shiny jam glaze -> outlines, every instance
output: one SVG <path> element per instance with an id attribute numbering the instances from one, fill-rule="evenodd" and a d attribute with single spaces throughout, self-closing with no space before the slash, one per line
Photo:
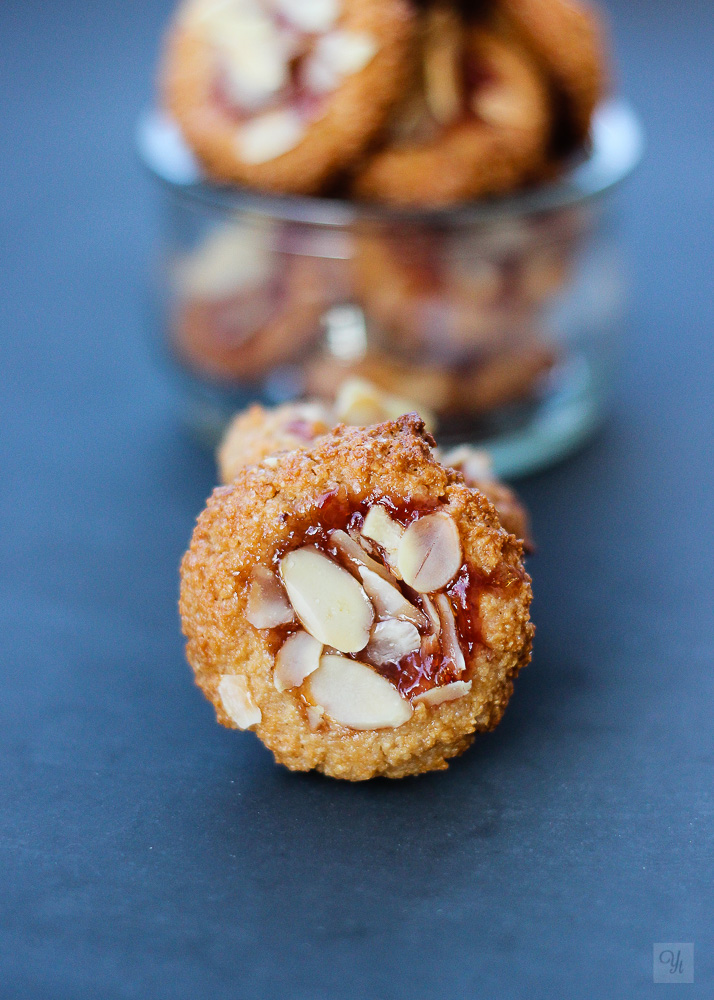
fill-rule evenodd
<path id="1" fill-rule="evenodd" d="M 273 564 L 276 571 L 280 560 L 286 552 L 305 545 L 312 545 L 340 563 L 336 548 L 330 543 L 329 532 L 338 529 L 360 531 L 368 509 L 377 504 L 385 507 L 394 519 L 405 526 L 419 517 L 432 512 L 439 506 L 435 501 L 420 502 L 370 497 L 356 504 L 338 487 L 318 496 L 313 514 L 315 520 L 307 526 L 292 531 L 274 555 Z M 454 614 L 459 642 L 467 662 L 484 645 L 479 610 L 481 594 L 487 590 L 498 591 L 509 583 L 497 573 L 489 576 L 479 573 L 464 563 L 446 590 Z M 429 651 L 423 647 L 396 661 L 389 661 L 373 668 L 397 688 L 402 696 L 408 699 L 436 687 L 461 679 L 469 679 L 469 671 L 460 674 L 451 659 L 439 651 Z M 300 627 L 295 623 L 270 630 L 271 652 L 275 653 L 289 635 Z M 425 611 L 421 596 L 401 581 L 394 580 L 396 584 L 407 599 Z M 360 660 L 360 652 L 348 656 Z M 428 629 L 421 633 L 428 636 Z"/>

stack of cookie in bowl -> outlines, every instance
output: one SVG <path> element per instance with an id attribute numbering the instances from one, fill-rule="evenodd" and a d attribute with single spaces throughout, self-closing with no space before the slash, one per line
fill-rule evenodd
<path id="1" fill-rule="evenodd" d="M 606 85 L 599 17 L 569 0 L 504 0 L 458 5 L 452 2 L 416 4 L 401 0 L 190 0 L 178 9 L 168 36 L 161 72 L 161 98 L 211 179 L 274 192 L 312 194 L 332 193 L 396 205 L 442 205 L 507 192 L 556 174 L 569 155 L 586 143 L 591 117 Z"/>

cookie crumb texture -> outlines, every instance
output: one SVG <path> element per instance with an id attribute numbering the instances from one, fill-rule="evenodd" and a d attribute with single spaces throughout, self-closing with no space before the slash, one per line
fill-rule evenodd
<path id="1" fill-rule="evenodd" d="M 533 627 L 529 620 L 530 580 L 522 565 L 522 544 L 500 526 L 496 512 L 484 495 L 468 487 L 460 473 L 440 465 L 431 454 L 433 442 L 415 413 L 368 429 L 340 426 L 308 447 L 271 456 L 271 460 L 240 469 L 230 485 L 216 488 L 199 520 L 181 568 L 180 606 L 188 656 L 199 686 L 215 706 L 219 722 L 231 728 L 252 728 L 280 762 L 292 770 L 316 770 L 352 781 L 381 775 L 395 778 L 446 767 L 448 759 L 465 751 L 477 731 L 492 729 L 499 722 L 512 692 L 514 678 L 530 657 Z"/>

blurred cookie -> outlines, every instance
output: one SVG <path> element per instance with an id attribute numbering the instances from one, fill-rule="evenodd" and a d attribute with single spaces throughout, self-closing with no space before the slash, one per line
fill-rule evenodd
<path id="1" fill-rule="evenodd" d="M 320 318 L 340 286 L 334 275 L 339 268 L 332 259 L 282 252 L 279 233 L 237 224 L 216 229 L 199 247 L 175 265 L 173 279 L 177 292 L 172 334 L 175 349 L 193 368 L 216 379 L 250 382 L 265 376 L 276 366 L 288 363 L 302 354 L 321 337 Z"/>
<path id="2" fill-rule="evenodd" d="M 556 136 L 556 143 L 563 152 L 581 145 L 588 136 L 593 113 L 606 88 L 606 57 L 601 16 L 591 7 L 576 0 L 497 0 L 498 7 L 521 39 L 543 67 L 552 84 L 558 106 L 556 116 L 560 125 L 560 134 Z"/>
<path id="3" fill-rule="evenodd" d="M 411 58 L 410 47 L 414 18 L 406 0 L 221 0 L 189 0 L 180 7 L 170 30 L 161 75 L 163 101 L 211 178 L 278 192 L 318 193 L 336 173 L 351 163 L 378 131 L 403 90 Z"/>
<path id="4" fill-rule="evenodd" d="M 420 67 L 416 82 L 401 108 L 396 111 L 385 143 L 356 172 L 351 191 L 360 198 L 407 206 L 440 206 L 512 190 L 524 182 L 540 165 L 545 154 L 551 123 L 548 90 L 535 61 L 518 42 L 492 27 L 464 23 L 454 7 L 439 3 L 425 13 L 420 46 Z"/>
<path id="5" fill-rule="evenodd" d="M 538 337 L 532 335 L 460 365 L 440 366 L 426 360 L 420 363 L 373 350 L 359 359 L 344 361 L 326 354 L 318 355 L 309 364 L 306 377 L 306 393 L 330 400 L 335 385 L 352 376 L 367 379 L 384 391 L 413 400 L 418 409 L 423 406 L 434 412 L 439 419 L 473 418 L 505 406 L 526 401 L 534 395 L 544 375 L 553 367 L 556 356 L 553 348 Z"/>

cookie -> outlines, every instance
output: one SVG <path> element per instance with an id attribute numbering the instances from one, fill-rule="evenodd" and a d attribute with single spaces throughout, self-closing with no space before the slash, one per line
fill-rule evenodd
<path id="1" fill-rule="evenodd" d="M 414 16 L 406 0 L 223 0 L 190 0 L 180 7 L 168 36 L 160 83 L 164 104 L 212 179 L 283 193 L 316 193 L 358 156 L 384 123 L 395 101 L 400 97 L 409 68 Z"/>
<path id="2" fill-rule="evenodd" d="M 605 93 L 607 79 L 605 47 L 601 18 L 594 9 L 576 0 L 496 0 L 499 10 L 543 68 L 551 82 L 560 110 L 556 148 L 561 153 L 582 145 L 589 133 L 593 112 Z"/>
<path id="3" fill-rule="evenodd" d="M 528 401 L 537 393 L 543 378 L 554 365 L 557 355 L 553 346 L 536 334 L 532 333 L 501 346 L 498 350 L 481 354 L 467 362 L 440 365 L 426 359 L 421 361 L 374 350 L 353 361 L 344 361 L 327 354 L 318 355 L 310 362 L 306 374 L 306 392 L 322 399 L 330 399 L 336 385 L 351 377 L 366 379 L 385 392 L 412 399 L 419 411 L 423 406 L 433 411 L 440 422 L 472 420 L 505 406 Z"/>
<path id="4" fill-rule="evenodd" d="M 231 728 L 252 729 L 281 763 L 293 770 L 315 770 L 354 782 L 380 775 L 396 778 L 442 768 L 470 745 L 476 732 L 496 727 L 512 694 L 514 678 L 530 658 L 533 627 L 529 619 L 531 584 L 522 564 L 522 544 L 500 527 L 495 511 L 483 495 L 468 488 L 459 474 L 436 463 L 421 421 L 414 415 L 367 429 L 342 427 L 316 440 L 311 448 L 285 452 L 240 471 L 231 484 L 215 490 L 199 520 L 182 564 L 180 608 L 188 655 L 199 686 L 215 707 L 218 721 Z"/>
<path id="5" fill-rule="evenodd" d="M 273 408 L 268 408 L 255 404 L 235 416 L 226 431 L 217 451 L 217 463 L 221 482 L 230 483 L 242 468 L 261 462 L 266 457 L 281 452 L 309 446 L 316 438 L 328 432 L 334 424 L 330 408 L 319 400 L 287 403 Z"/>
<path id="6" fill-rule="evenodd" d="M 360 198 L 402 206 L 442 206 L 508 191 L 526 182 L 545 157 L 551 122 L 548 89 L 532 56 L 516 42 L 492 27 L 464 24 L 454 8 L 439 4 L 425 13 L 420 50 L 420 74 L 402 107 L 396 114 L 386 142 L 356 171 L 351 192 Z"/>
<path id="7" fill-rule="evenodd" d="M 218 471 L 221 482 L 230 484 L 244 467 L 258 463 L 281 452 L 310 447 L 316 438 L 328 432 L 339 422 L 362 426 L 385 420 L 395 401 L 362 380 L 350 380 L 340 389 L 333 409 L 317 400 L 288 403 L 271 409 L 255 405 L 236 415 L 227 430 L 217 452 Z M 443 464 L 460 472 L 469 486 L 485 494 L 495 508 L 502 526 L 530 547 L 530 531 L 527 511 L 513 491 L 494 477 L 489 454 L 481 449 L 463 445 L 444 452 L 434 451 L 434 455 Z M 398 413 L 407 413 L 411 407 L 406 404 Z"/>
<path id="8" fill-rule="evenodd" d="M 322 336 L 321 317 L 339 291 L 339 265 L 331 259 L 282 252 L 279 234 L 237 224 L 222 227 L 209 234 L 201 245 L 177 264 L 173 274 L 176 296 L 171 332 L 174 349 L 193 369 L 216 380 L 232 382 L 254 382 L 268 375 L 277 366 L 289 363 L 303 355 Z"/>

